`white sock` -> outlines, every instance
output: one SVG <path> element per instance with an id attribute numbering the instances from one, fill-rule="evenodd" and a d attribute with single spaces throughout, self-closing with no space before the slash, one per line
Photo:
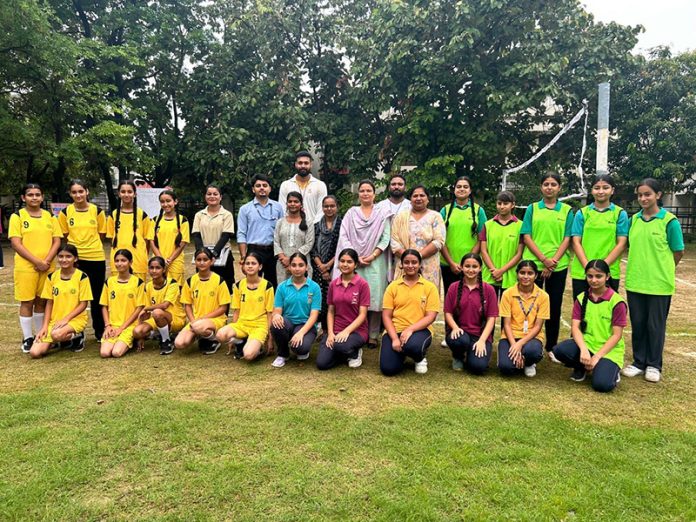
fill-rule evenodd
<path id="1" fill-rule="evenodd" d="M 22 329 L 23 339 L 31 338 L 33 334 L 32 333 L 32 317 L 28 317 L 20 316 L 19 318 L 21 329 Z"/>
<path id="2" fill-rule="evenodd" d="M 39 332 L 43 325 L 45 314 L 43 313 L 34 313 L 33 315 L 34 327 L 35 332 Z"/>
<path id="3" fill-rule="evenodd" d="M 165 341 L 170 339 L 169 326 L 165 324 L 166 325 L 162 327 L 158 327 L 158 330 L 160 334 L 162 341 Z"/>
<path id="4" fill-rule="evenodd" d="M 204 336 L 205 339 L 214 341 L 215 340 L 215 336 L 216 332 L 214 330 L 210 335 L 206 337 Z"/>

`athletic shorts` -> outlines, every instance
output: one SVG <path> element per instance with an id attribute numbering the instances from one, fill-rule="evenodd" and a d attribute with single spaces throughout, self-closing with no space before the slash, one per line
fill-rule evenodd
<path id="1" fill-rule="evenodd" d="M 235 338 L 242 339 L 258 340 L 262 343 L 266 341 L 269 332 L 268 327 L 268 323 L 264 321 L 264 323 L 256 323 L 241 321 L 227 325 L 235 330 Z"/>
<path id="2" fill-rule="evenodd" d="M 83 332 L 87 324 L 87 320 L 86 316 L 81 318 L 76 318 L 68 322 L 68 326 L 73 329 L 76 334 Z M 54 342 L 51 335 L 51 331 L 54 329 L 55 321 L 50 321 L 48 327 L 48 333 L 40 341 L 44 343 L 52 343 Z"/>
<path id="3" fill-rule="evenodd" d="M 223 315 L 218 317 L 210 319 L 214 324 L 214 330 L 216 331 L 223 327 L 226 324 L 227 320 L 227 315 Z M 186 326 L 182 328 L 181 332 L 182 331 L 190 330 L 191 326 L 190 324 L 186 324 Z"/>
<path id="4" fill-rule="evenodd" d="M 106 343 L 110 343 L 114 344 L 118 341 L 121 341 L 129 347 L 132 347 L 133 343 L 133 331 L 135 326 L 131 324 L 131 326 L 122 331 L 118 337 L 114 338 L 107 338 L 105 335 L 102 339 L 102 344 Z"/>
<path id="5" fill-rule="evenodd" d="M 48 272 L 26 271 L 19 271 L 15 270 L 14 272 L 15 300 L 22 302 L 33 301 L 35 298 L 40 296 L 42 292 L 47 278 L 49 274 Z"/>
<path id="6" fill-rule="evenodd" d="M 186 323 L 184 319 L 177 318 L 173 318 L 172 322 L 169 326 L 171 332 L 177 332 L 181 331 L 184 327 Z M 154 330 L 159 329 L 155 322 L 154 318 L 150 317 L 150 318 L 143 322 L 143 324 L 147 324 Z"/>
<path id="7" fill-rule="evenodd" d="M 167 277 L 173 279 L 179 283 L 182 284 L 184 283 L 184 271 L 182 270 L 180 271 L 173 272 L 171 271 L 167 271 Z"/>

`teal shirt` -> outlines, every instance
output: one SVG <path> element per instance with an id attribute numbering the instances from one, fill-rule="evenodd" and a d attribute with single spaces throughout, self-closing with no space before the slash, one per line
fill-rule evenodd
<path id="1" fill-rule="evenodd" d="M 668 223 L 666 227 L 667 240 L 669 247 L 672 252 L 679 252 L 684 250 L 685 246 L 681 226 L 678 219 L 674 219 Z M 660 208 L 659 212 L 651 219 L 664 219 L 667 213 L 666 209 Z M 641 210 L 636 215 L 638 218 L 643 219 L 643 211 Z"/>
<path id="2" fill-rule="evenodd" d="M 619 215 L 618 221 L 616 227 L 616 237 L 627 237 L 629 229 L 629 221 L 628 216 L 625 210 L 622 210 Z M 575 215 L 572 225 L 571 236 L 576 237 L 582 237 L 584 230 L 585 218 L 582 212 L 578 211 Z M 607 209 L 599 210 L 595 207 L 594 203 L 589 205 L 589 209 L 600 212 L 614 211 L 615 207 L 614 203 L 611 203 Z"/>
<path id="3" fill-rule="evenodd" d="M 291 277 L 279 284 L 275 295 L 274 306 L 277 308 L 282 308 L 283 316 L 295 325 L 300 325 L 306 323 L 309 318 L 310 313 L 314 310 L 321 311 L 321 290 L 318 284 L 311 279 L 307 279 L 304 285 L 298 290 L 294 285 Z"/>
<path id="4" fill-rule="evenodd" d="M 526 210 L 524 215 L 522 227 L 520 231 L 520 235 L 528 234 L 532 235 L 533 240 L 532 227 L 533 205 L 530 205 Z M 564 237 L 571 237 L 573 224 L 573 212 L 571 211 L 566 219 Z M 562 206 L 562 202 L 558 201 L 552 210 L 559 212 Z M 544 201 L 540 200 L 537 204 L 538 209 L 542 210 L 546 208 Z"/>

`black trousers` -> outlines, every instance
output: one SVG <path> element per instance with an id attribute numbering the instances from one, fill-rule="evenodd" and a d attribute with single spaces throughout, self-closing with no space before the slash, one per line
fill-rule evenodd
<path id="1" fill-rule="evenodd" d="M 523 368 L 517 368 L 510 357 L 509 352 L 511 343 L 506 339 L 500 339 L 498 346 L 498 367 L 502 375 L 514 375 L 523 371 Z M 524 362 L 525 367 L 538 363 L 543 359 L 543 347 L 541 342 L 537 339 L 532 339 L 523 345 L 521 352 Z"/>
<path id="2" fill-rule="evenodd" d="M 444 295 L 446 295 L 447 291 L 452 284 L 460 280 L 460 278 L 457 274 L 453 273 L 449 266 L 450 265 L 441 265 L 441 271 L 444 287 Z"/>
<path id="3" fill-rule="evenodd" d="M 579 294 L 590 289 L 586 279 L 577 279 L 573 278 L 572 282 L 573 302 Z M 618 292 L 619 288 L 620 280 L 612 278 L 608 282 L 609 285 L 614 291 Z"/>
<path id="4" fill-rule="evenodd" d="M 432 335 L 428 329 L 423 329 L 413 333 L 406 343 L 402 345 L 402 351 L 398 352 L 393 349 L 391 337 L 385 333 L 382 338 L 380 353 L 380 369 L 383 375 L 388 376 L 393 376 L 398 374 L 403 370 L 404 362 L 407 356 L 412 358 L 416 362 L 421 362 L 425 357 L 432 340 Z"/>
<path id="5" fill-rule="evenodd" d="M 104 287 L 106 270 L 106 261 L 93 261 L 79 260 L 79 269 L 83 271 L 89 278 L 93 299 L 90 304 L 92 323 L 96 339 L 101 339 L 105 328 L 102 312 L 101 305 L 99 304 L 101 293 Z"/>
<path id="6" fill-rule="evenodd" d="M 606 393 L 611 391 L 616 387 L 620 369 L 618 365 L 609 359 L 601 358 L 595 366 L 592 372 L 591 384 L 595 391 Z M 565 365 L 575 369 L 584 369 L 584 365 L 580 361 L 580 350 L 573 339 L 568 339 L 554 347 L 553 352 L 557 359 Z"/>
<path id="7" fill-rule="evenodd" d="M 276 344 L 278 351 L 278 355 L 282 357 L 288 358 L 290 354 L 290 340 L 305 324 L 293 324 L 284 317 L 284 324 L 282 328 L 277 328 L 271 325 L 271 334 Z M 312 328 L 304 335 L 301 345 L 296 348 L 291 348 L 296 355 L 305 355 L 310 352 L 312 344 L 316 338 L 316 329 Z"/>
<path id="8" fill-rule="evenodd" d="M 536 281 L 537 286 L 544 289 L 549 296 L 550 310 L 550 319 L 545 322 L 546 343 L 545 347 L 546 351 L 551 351 L 558 341 L 564 289 L 568 270 L 566 269 L 554 272 L 547 278 L 538 277 Z"/>
<path id="9" fill-rule="evenodd" d="M 317 368 L 320 370 L 327 370 L 332 368 L 339 364 L 345 362 L 349 359 L 353 359 L 357 357 L 360 349 L 366 342 L 358 333 L 354 332 L 349 335 L 347 340 L 342 343 L 334 342 L 332 350 L 326 346 L 326 335 L 321 341 L 316 361 Z"/>
<path id="10" fill-rule="evenodd" d="M 225 282 L 231 295 L 232 289 L 235 282 L 234 265 L 234 259 L 230 251 L 225 266 L 215 266 L 211 267 L 211 271 L 219 275 Z"/>
<path id="11" fill-rule="evenodd" d="M 627 291 L 627 298 L 632 330 L 633 365 L 640 369 L 644 370 L 648 367 L 654 367 L 661 371 L 663 363 L 663 354 L 666 332 L 666 323 L 671 303 L 671 296 L 655 295 L 644 294 Z"/>
<path id="12" fill-rule="evenodd" d="M 273 245 L 267 245 L 247 244 L 247 252 L 256 252 L 262 259 L 263 268 L 260 273 L 261 276 L 271 283 L 274 289 L 277 288 L 276 261 L 273 249 Z"/>
<path id="13" fill-rule="evenodd" d="M 465 332 L 456 339 L 452 339 L 451 333 L 447 333 L 446 342 L 452 353 L 453 358 L 464 361 L 465 366 L 470 373 L 477 375 L 482 375 L 488 368 L 492 355 L 492 343 L 488 341 L 485 342 L 486 352 L 482 357 L 477 356 L 473 348 L 474 344 L 481 338 Z"/>

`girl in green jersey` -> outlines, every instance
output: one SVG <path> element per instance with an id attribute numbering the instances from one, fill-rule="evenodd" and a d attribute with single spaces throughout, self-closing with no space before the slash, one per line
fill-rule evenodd
<path id="1" fill-rule="evenodd" d="M 684 245 L 682 230 L 676 217 L 658 205 L 662 194 L 658 182 L 650 177 L 640 181 L 635 193 L 642 210 L 631 217 L 628 236 L 629 250 L 625 281 L 632 331 L 633 363 L 622 370 L 623 376 L 632 377 L 643 375 L 648 382 L 657 382 L 661 379 L 662 361 L 666 330 L 666 323 L 672 296 L 675 291 L 675 277 L 676 267 L 683 255 Z"/>

